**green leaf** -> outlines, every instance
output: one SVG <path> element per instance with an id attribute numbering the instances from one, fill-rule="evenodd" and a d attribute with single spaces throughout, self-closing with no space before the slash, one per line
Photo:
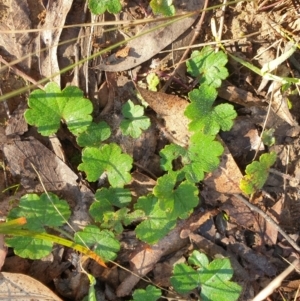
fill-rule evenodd
<path id="1" fill-rule="evenodd" d="M 70 211 L 68 203 L 64 200 L 60 200 L 55 194 L 51 193 L 46 194 L 44 192 L 40 197 L 36 194 L 26 194 L 21 198 L 18 206 L 10 211 L 8 217 L 10 219 L 14 219 L 18 217 L 25 217 L 27 221 L 23 228 L 34 231 L 44 231 L 46 227 L 58 227 L 63 225 L 69 219 L 70 215 Z"/>
<path id="2" fill-rule="evenodd" d="M 122 6 L 120 2 L 120 0 L 89 0 L 88 6 L 92 13 L 97 15 L 100 14 L 104 13 L 107 10 L 109 13 L 116 14 L 120 12 L 122 8 Z"/>
<path id="3" fill-rule="evenodd" d="M 27 237 L 18 236 L 10 238 L 5 237 L 5 243 L 10 247 L 14 248 L 14 253 L 19 256 L 23 258 L 27 258 L 35 260 L 36 259 L 40 259 L 50 254 L 51 250 L 52 252 L 53 243 L 45 240 L 39 239 L 37 239 L 33 237 Z"/>
<path id="4" fill-rule="evenodd" d="M 109 183 L 114 187 L 121 187 L 127 183 L 131 180 L 131 176 L 129 172 L 131 169 L 133 160 L 130 156 L 126 154 L 122 154 L 121 148 L 115 143 L 110 143 L 112 144 L 105 145 L 99 148 L 92 147 L 88 147 L 84 149 L 82 155 L 82 159 L 83 163 L 78 166 L 78 169 L 85 172 L 87 176 L 88 181 L 96 181 L 104 172 L 107 174 Z"/>
<path id="5" fill-rule="evenodd" d="M 189 258 L 188 260 L 189 264 L 194 265 L 201 268 L 206 268 L 209 264 L 209 260 L 207 256 L 203 253 L 198 252 L 200 251 L 194 250 L 192 254 Z"/>
<path id="6" fill-rule="evenodd" d="M 187 61 L 187 69 L 190 74 L 194 77 L 201 77 L 199 82 L 201 85 L 204 84 L 217 88 L 221 86 L 222 80 L 228 77 L 228 72 L 225 66 L 228 60 L 226 54 L 221 51 L 215 53 L 214 49 L 210 46 L 206 46 L 200 51 L 192 51 L 191 59 Z"/>
<path id="7" fill-rule="evenodd" d="M 153 244 L 157 242 L 161 239 L 167 234 L 168 234 L 170 230 L 174 228 L 176 224 L 176 220 L 171 218 L 169 214 L 164 210 L 160 208 L 158 200 L 155 196 L 151 195 L 147 195 L 149 196 L 144 196 L 139 198 L 137 203 L 134 206 L 135 209 L 144 211 L 146 219 L 137 226 L 135 230 L 136 235 L 139 239 L 148 243 Z"/>
<path id="8" fill-rule="evenodd" d="M 180 293 L 186 294 L 196 288 L 201 289 L 201 293 L 200 294 L 201 300 L 208 301 L 223 301 L 230 300 L 234 301 L 238 299 L 242 288 L 237 284 L 230 281 L 233 275 L 233 271 L 230 262 L 228 258 L 220 259 L 216 259 L 209 263 L 206 256 L 195 250 L 189 259 L 189 263 L 202 267 L 196 271 L 185 263 L 175 265 L 173 275 L 170 280 L 175 290 Z"/>
<path id="9" fill-rule="evenodd" d="M 164 170 L 171 171 L 173 170 L 172 161 L 180 157 L 183 164 L 181 171 L 185 173 L 186 179 L 191 182 L 196 183 L 204 179 L 204 172 L 211 172 L 219 166 L 219 158 L 222 154 L 224 149 L 220 142 L 214 140 L 216 136 L 209 136 L 202 133 L 198 132 L 191 137 L 190 141 L 190 145 L 188 150 L 180 146 L 173 144 L 168 145 L 160 152 L 161 158 L 161 166 Z"/>
<path id="10" fill-rule="evenodd" d="M 175 9 L 174 5 L 172 5 L 173 0 L 151 0 L 150 3 L 150 5 L 152 9 L 154 14 L 162 14 L 165 16 L 171 16 L 175 15 Z"/>
<path id="11" fill-rule="evenodd" d="M 93 247 L 93 251 L 101 258 L 106 261 L 115 259 L 117 255 L 116 253 L 120 250 L 120 246 L 119 241 L 115 239 L 114 234 L 110 231 L 106 230 L 100 231 L 100 229 L 94 225 L 90 225 L 83 228 L 85 229 L 76 233 L 74 238 L 77 243 L 81 245 L 87 246 L 91 248 Z"/>
<path id="12" fill-rule="evenodd" d="M 97 190 L 95 196 L 96 200 L 100 201 L 104 199 L 107 199 L 112 205 L 120 208 L 125 207 L 131 202 L 131 194 L 130 189 L 109 187 L 108 189 L 106 188 L 102 188 Z"/>
<path id="13" fill-rule="evenodd" d="M 34 91 L 30 94 L 28 103 L 29 107 L 25 112 L 25 118 L 27 123 L 38 127 L 38 132 L 45 136 L 48 136 L 55 133 L 59 129 L 61 120 L 63 120 L 67 125 L 70 131 L 75 135 L 85 131 L 90 124 L 92 120 L 91 114 L 93 110 L 92 103 L 87 99 L 83 97 L 83 92 L 78 88 L 70 85 L 61 91 L 58 85 L 54 82 L 50 82 L 45 87 L 45 91 L 38 89 Z"/>
<path id="14" fill-rule="evenodd" d="M 192 121 L 189 124 L 189 131 L 201 131 L 208 135 L 216 135 L 220 130 L 227 131 L 233 126 L 233 120 L 237 115 L 232 105 L 228 104 L 221 104 L 215 107 L 212 107 L 217 95 L 217 91 L 214 87 L 206 85 L 201 85 L 199 89 L 195 89 L 191 91 L 188 95 L 191 102 L 187 107 L 184 114 Z"/>
<path id="15" fill-rule="evenodd" d="M 148 285 L 145 290 L 143 289 L 136 289 L 133 294 L 133 300 L 136 301 L 154 301 L 158 300 L 161 296 L 161 290 L 151 285 Z"/>
<path id="16" fill-rule="evenodd" d="M 157 85 L 158 85 L 160 81 L 158 76 L 154 73 L 152 73 L 154 72 L 150 73 L 146 76 L 146 80 L 148 85 L 148 89 L 151 91 L 157 91 Z"/>
<path id="17" fill-rule="evenodd" d="M 197 206 L 199 202 L 198 194 L 198 190 L 196 186 L 192 183 L 188 181 L 185 181 L 179 184 L 175 190 L 175 186 L 177 185 L 177 177 L 174 173 L 169 173 L 159 178 L 156 185 L 153 190 L 153 194 L 158 198 L 161 209 L 165 211 L 169 215 L 171 219 L 175 219 L 178 217 L 182 219 L 187 218 L 190 213 L 191 213 L 193 208 Z"/>
<path id="18" fill-rule="evenodd" d="M 274 135 L 275 129 L 271 128 L 272 129 L 265 130 L 262 135 L 262 140 L 263 144 L 268 145 L 266 146 L 271 146 L 275 144 L 275 139 Z"/>
<path id="19" fill-rule="evenodd" d="M 121 122 L 120 126 L 121 130 L 124 135 L 129 135 L 134 138 L 138 138 L 142 134 L 142 130 L 145 130 L 149 128 L 150 124 L 150 120 L 148 117 L 144 116 L 144 109 L 142 106 L 138 105 L 134 105 L 132 101 L 130 100 L 122 106 L 122 113 L 125 118 Z"/>
<path id="20" fill-rule="evenodd" d="M 113 212 L 114 210 L 114 209 L 111 203 L 108 199 L 100 199 L 102 200 L 98 200 L 94 201 L 90 207 L 89 212 L 90 214 L 93 218 L 95 222 L 103 222 L 103 218 L 105 213 L 108 212 Z"/>
<path id="21" fill-rule="evenodd" d="M 103 214 L 103 221 L 101 224 L 101 228 L 104 229 L 109 229 L 117 234 L 121 234 L 123 231 L 123 221 L 130 210 L 127 208 L 121 208 L 121 209 L 114 212 L 112 211 L 108 211 Z"/>
<path id="22" fill-rule="evenodd" d="M 240 183 L 240 187 L 243 192 L 247 194 L 251 194 L 262 188 L 266 181 L 268 177 L 269 172 L 269 168 L 275 163 L 276 159 L 276 153 L 274 152 L 270 152 L 272 153 L 267 153 L 260 156 L 259 161 L 255 161 L 248 165 L 245 170 L 246 174 L 242 179 Z"/>
<path id="23" fill-rule="evenodd" d="M 170 281 L 172 285 L 176 291 L 182 294 L 186 294 L 193 290 L 195 288 L 199 286 L 199 275 L 197 271 L 196 271 L 191 267 L 183 263 L 179 264 L 176 264 L 173 270 L 173 275 L 170 279 Z"/>
<path id="24" fill-rule="evenodd" d="M 209 264 L 207 268 L 200 270 L 199 278 L 201 286 L 201 295 L 202 300 L 208 301 L 212 300 L 219 300 L 223 301 L 230 300 L 234 301 L 238 299 L 241 291 L 241 287 L 237 284 L 233 282 L 229 281 L 233 276 L 233 272 L 230 261 L 227 257 L 222 259 L 215 259 Z"/>
<path id="25" fill-rule="evenodd" d="M 106 122 L 102 121 L 99 124 L 91 123 L 88 128 L 77 137 L 77 143 L 82 147 L 97 147 L 101 146 L 102 142 L 110 137 L 111 133 L 111 130 L 109 126 Z"/>

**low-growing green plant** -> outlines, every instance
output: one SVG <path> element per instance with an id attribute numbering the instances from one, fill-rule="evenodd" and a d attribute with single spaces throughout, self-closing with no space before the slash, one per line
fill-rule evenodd
<path id="1" fill-rule="evenodd" d="M 229 130 L 233 124 L 236 113 L 232 105 L 226 104 L 213 106 L 217 93 L 216 89 L 228 74 L 225 66 L 227 59 L 223 52 L 215 53 L 209 46 L 200 52 L 194 52 L 187 64 L 189 72 L 201 82 L 201 86 L 189 93 L 190 104 L 186 108 L 185 114 L 190 120 L 189 129 L 191 133 L 189 144 L 186 148 L 175 144 L 168 145 L 160 152 L 162 169 L 167 172 L 158 179 L 152 193 L 140 197 L 130 210 L 131 192 L 123 187 L 131 181 L 132 157 L 124 153 L 117 144 L 105 142 L 111 134 L 110 126 L 103 121 L 97 124 L 92 121 L 92 104 L 77 87 L 68 87 L 62 90 L 53 82 L 47 84 L 44 90 L 37 89 L 30 94 L 25 119 L 31 125 L 36 126 L 39 132 L 45 136 L 56 133 L 62 121 L 76 137 L 78 143 L 82 148 L 82 162 L 77 168 L 85 173 L 88 181 L 96 181 L 104 173 L 110 185 L 108 188 L 99 188 L 96 192 L 94 201 L 89 210 L 94 222 L 69 238 L 74 241 L 74 245 L 92 249 L 104 262 L 114 260 L 120 247 L 117 237 L 125 227 L 133 223 L 138 224 L 135 228 L 136 237 L 149 244 L 155 244 L 175 227 L 178 219 L 186 219 L 199 203 L 199 187 L 195 184 L 204 179 L 205 173 L 210 172 L 218 167 L 223 150 L 221 143 L 215 139 L 220 130 Z M 34 259 L 43 257 L 50 252 L 54 241 L 59 243 L 60 236 L 57 240 L 43 242 L 40 235 L 47 235 L 49 228 L 64 233 L 61 226 L 65 226 L 70 215 L 70 210 L 66 202 L 51 193 L 42 195 L 30 194 L 22 197 L 18 206 L 9 213 L 8 219 L 24 217 L 28 220 L 22 227 L 27 234 L 20 238 L 21 233 L 6 239 L 8 245 L 14 248 L 18 255 Z M 120 127 L 124 135 L 130 135 L 137 139 L 150 124 L 149 118 L 144 115 L 144 108 L 129 101 L 122 108 L 123 118 Z M 202 284 L 203 296 L 218 296 L 226 286 L 237 288 L 227 283 L 231 272 L 225 273 L 229 264 L 217 265 L 216 276 L 223 268 L 225 279 L 218 275 L 216 279 L 219 289 L 213 285 L 209 293 L 209 280 L 212 276 L 214 263 L 202 265 L 201 272 L 211 274 L 206 278 L 201 278 L 192 267 L 184 268 L 194 270 Z M 174 271 L 173 281 L 177 291 L 181 292 L 187 290 L 176 283 L 178 266 Z M 181 158 L 182 168 L 173 169 L 173 161 Z M 150 287 L 145 290 L 154 296 L 158 296 L 157 290 Z M 144 294 L 141 290 L 133 295 L 135 301 Z M 214 297 L 210 300 L 221 300 Z M 215 72 L 218 67 L 221 71 Z"/>

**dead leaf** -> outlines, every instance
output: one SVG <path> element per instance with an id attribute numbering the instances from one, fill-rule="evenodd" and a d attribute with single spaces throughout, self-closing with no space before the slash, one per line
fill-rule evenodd
<path id="1" fill-rule="evenodd" d="M 127 47 L 130 48 L 130 53 L 125 59 L 122 57 L 118 57 L 114 54 L 108 58 L 101 64 L 95 68 L 106 71 L 115 72 L 131 69 L 150 59 L 171 43 L 192 26 L 198 15 L 193 15 L 177 21 L 169 25 L 162 27 L 151 32 L 149 32 L 151 28 L 153 28 L 157 26 L 166 24 L 166 21 L 164 21 L 146 24 L 142 31 L 147 33 L 127 43 Z M 184 1 L 187 3 L 178 0 L 174 3 L 178 13 L 189 12 L 201 9 L 203 5 L 203 0 Z M 177 1 L 178 5 L 175 5 Z M 142 33 L 138 33 L 139 36 Z"/>
<path id="2" fill-rule="evenodd" d="M 49 301 L 63 301 L 59 297 L 55 295 L 52 291 L 38 281 L 26 275 L 22 274 L 8 273 L 4 272 L 0 274 L 0 296 L 1 300 L 18 301 L 46 300 Z"/>
<path id="3" fill-rule="evenodd" d="M 175 95 L 170 95 L 165 93 L 159 92 L 153 92 L 142 88 L 138 88 L 139 92 L 152 109 L 158 114 L 160 118 L 164 119 L 166 126 L 166 130 L 174 137 L 179 141 L 185 144 L 187 143 L 190 136 L 190 132 L 188 130 L 188 123 L 190 122 L 188 118 L 184 116 L 184 112 L 186 108 L 189 103 L 186 100 Z"/>

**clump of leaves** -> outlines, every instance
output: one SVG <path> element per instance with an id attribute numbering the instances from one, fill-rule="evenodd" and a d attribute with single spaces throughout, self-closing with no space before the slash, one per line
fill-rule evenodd
<path id="1" fill-rule="evenodd" d="M 182 294 L 187 294 L 196 288 L 200 290 L 200 294 L 201 300 L 208 301 L 218 301 L 237 300 L 241 291 L 241 287 L 234 282 L 230 281 L 233 275 L 233 270 L 231 266 L 229 258 L 216 259 L 210 262 L 206 255 L 195 250 L 189 258 L 188 261 L 189 265 L 183 263 L 175 265 L 171 279 L 171 283 L 176 291 Z"/>
<path id="2" fill-rule="evenodd" d="M 245 170 L 246 174 L 242 179 L 240 183 L 240 187 L 243 192 L 247 194 L 252 194 L 263 187 L 268 177 L 269 173 L 269 168 L 275 163 L 276 159 L 276 153 L 274 152 L 270 152 L 272 153 L 267 153 L 260 156 L 259 161 L 255 161 L 248 165 Z"/>

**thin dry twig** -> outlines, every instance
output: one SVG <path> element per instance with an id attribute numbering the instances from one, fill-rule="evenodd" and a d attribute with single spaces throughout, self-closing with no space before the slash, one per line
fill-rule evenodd
<path id="1" fill-rule="evenodd" d="M 254 205 L 252 204 L 242 196 L 238 194 L 234 194 L 235 197 L 242 202 L 247 206 L 253 211 L 257 212 L 259 214 L 268 222 L 274 226 L 279 233 L 285 238 L 296 251 L 300 252 L 300 248 L 296 242 L 288 236 L 282 228 L 268 215 L 260 209 Z"/>
<path id="2" fill-rule="evenodd" d="M 279 287 L 284 279 L 292 272 L 296 269 L 299 264 L 299 259 L 297 259 L 292 263 L 279 275 L 274 279 L 261 291 L 260 291 L 258 295 L 256 295 L 252 301 L 262 301 L 264 300 L 275 291 L 275 289 Z"/>

